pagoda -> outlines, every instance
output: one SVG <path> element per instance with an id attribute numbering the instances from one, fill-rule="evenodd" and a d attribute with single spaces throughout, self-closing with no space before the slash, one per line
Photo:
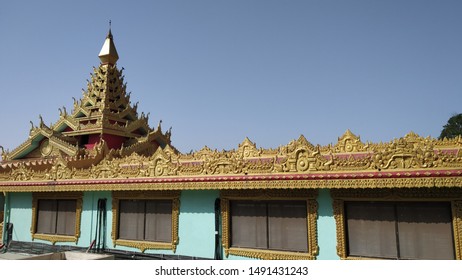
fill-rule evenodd
<path id="1" fill-rule="evenodd" d="M 11 151 L 2 151 L 3 163 L 28 162 L 40 161 L 41 164 L 53 163 L 55 158 L 63 158 L 67 161 L 79 162 L 80 167 L 86 167 L 97 163 L 110 153 L 119 156 L 125 156 L 135 153 L 146 156 L 152 155 L 159 147 L 163 148 L 170 143 L 171 130 L 164 133 L 161 130 L 161 121 L 156 129 L 151 128 L 148 123 L 149 114 L 137 113 L 137 103 L 133 105 L 130 101 L 130 93 L 127 92 L 123 74 L 123 68 L 119 70 L 116 63 L 119 57 L 115 46 L 111 28 L 109 31 L 99 55 L 101 62 L 98 68 L 94 67 L 93 72 L 81 99 L 79 101 L 74 98 L 73 109 L 69 114 L 65 107 L 59 109 L 59 120 L 49 126 L 45 124 L 41 116 L 39 125 L 35 126 L 32 122 L 28 139 L 19 146 Z"/>

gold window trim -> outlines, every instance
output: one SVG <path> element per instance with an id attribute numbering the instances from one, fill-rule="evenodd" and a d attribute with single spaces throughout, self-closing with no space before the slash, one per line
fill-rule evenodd
<path id="1" fill-rule="evenodd" d="M 83 196 L 83 192 L 67 192 L 63 193 L 55 192 L 46 192 L 44 193 L 33 193 L 32 208 L 32 221 L 31 230 L 32 240 L 36 239 L 50 241 L 53 245 L 57 242 L 72 242 L 77 243 L 80 236 L 81 219 Z M 61 235 L 46 234 L 36 233 L 37 227 L 38 201 L 41 199 L 71 199 L 76 200 L 75 234 L 73 236 Z"/>
<path id="2" fill-rule="evenodd" d="M 221 204 L 222 226 L 222 243 L 226 256 L 233 255 L 254 258 L 269 260 L 303 260 L 307 259 L 311 260 L 315 259 L 318 253 L 317 232 L 317 215 L 318 205 L 316 198 L 318 193 L 317 190 L 234 190 L 224 190 L 220 192 Z M 291 200 L 306 201 L 307 205 L 307 229 L 308 253 L 272 250 L 268 250 L 245 248 L 235 248 L 231 247 L 230 212 L 230 200 L 260 200 L 264 201 L 273 200 Z"/>
<path id="3" fill-rule="evenodd" d="M 162 249 L 171 250 L 175 253 L 179 240 L 178 234 L 179 230 L 179 210 L 180 200 L 179 202 L 180 191 L 125 191 L 123 192 L 113 192 L 112 205 L 112 239 L 114 246 L 123 246 L 136 248 L 143 252 L 148 249 Z M 159 199 L 167 199 L 172 200 L 172 242 L 159 242 L 118 239 L 119 231 L 118 223 L 119 221 L 119 201 L 126 199 L 154 200 Z"/>
<path id="4" fill-rule="evenodd" d="M 397 201 L 430 201 L 435 202 L 439 201 L 451 203 L 453 232 L 454 243 L 456 259 L 461 261 L 462 257 L 462 189 L 458 188 L 439 189 L 431 188 L 411 188 L 407 189 L 353 189 L 349 190 L 343 189 L 332 189 L 331 194 L 333 201 L 333 211 L 336 224 L 337 244 L 337 254 L 342 259 L 352 260 L 373 259 L 371 258 L 351 257 L 347 255 L 347 243 L 344 206 L 344 201 Z"/>

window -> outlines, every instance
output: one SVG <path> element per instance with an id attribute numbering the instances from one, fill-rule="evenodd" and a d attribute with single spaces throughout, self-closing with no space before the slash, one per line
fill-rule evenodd
<path id="1" fill-rule="evenodd" d="M 37 220 L 37 226 L 36 233 L 46 234 L 50 234 L 67 235 L 71 236 L 75 235 L 76 206 L 77 203 L 76 200 L 58 199 L 41 199 L 38 201 Z"/>
<path id="2" fill-rule="evenodd" d="M 172 200 L 120 200 L 119 211 L 119 239 L 165 242 L 171 242 L 172 238 Z"/>
<path id="3" fill-rule="evenodd" d="M 82 192 L 58 192 L 54 193 L 33 193 L 33 209 L 32 225 L 31 229 L 32 233 L 32 239 L 38 239 L 47 240 L 53 243 L 60 242 L 77 242 L 80 235 L 80 223 L 82 207 Z"/>
<path id="4" fill-rule="evenodd" d="M 231 201 L 231 247 L 253 248 L 288 251 L 303 252 L 308 252 L 307 221 L 307 214 L 306 201 Z"/>
<path id="5" fill-rule="evenodd" d="M 337 253 L 341 259 L 360 259 L 369 258 L 392 259 L 462 259 L 461 241 L 462 233 L 462 190 L 458 188 L 424 188 L 386 189 L 379 188 L 375 189 L 332 189 L 333 207 L 337 231 Z"/>
<path id="6" fill-rule="evenodd" d="M 180 191 L 139 191 L 141 192 L 132 191 L 130 192 L 113 192 L 113 221 L 112 238 L 115 246 L 124 246 L 138 248 L 143 252 L 147 249 L 170 249 L 175 252 L 178 241 L 179 196 Z"/>
<path id="7" fill-rule="evenodd" d="M 345 211 L 348 242 L 348 252 L 350 256 L 387 258 L 396 259 L 455 259 L 452 229 L 451 203 L 447 202 L 345 202 Z"/>
<path id="8" fill-rule="evenodd" d="M 221 191 L 221 202 L 223 242 L 226 256 L 230 254 L 234 255 L 264 259 L 314 259 L 317 252 L 316 226 L 317 204 L 315 197 L 318 193 L 314 190 L 269 190 L 247 191 L 230 191 Z"/>

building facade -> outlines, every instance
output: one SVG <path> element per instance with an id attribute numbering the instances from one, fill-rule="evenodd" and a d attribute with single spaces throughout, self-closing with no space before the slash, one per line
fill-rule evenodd
<path id="1" fill-rule="evenodd" d="M 216 259 L 455 259 L 462 259 L 462 138 L 440 140 L 420 137 L 413 132 L 387 143 L 363 143 L 359 137 L 347 130 L 334 145 L 314 145 L 302 136 L 286 145 L 271 149 L 257 148 L 256 144 L 246 138 L 232 151 L 218 151 L 207 148 L 186 154 L 179 152 L 171 143 L 171 131 L 163 131 L 160 122 L 156 129 L 148 125 L 148 114 L 137 114 L 137 104 L 131 104 L 122 72 L 116 65 L 118 56 L 110 30 L 99 55 L 101 63 L 94 71 L 81 99 L 75 100 L 71 112 L 61 108 L 58 121 L 48 127 L 41 119 L 38 126 L 32 125 L 28 139 L 10 152 L 3 149 L 0 165 L 0 211 L 2 239 L 5 246 L 11 241 L 33 244 L 70 245 L 78 247 L 161 255 Z"/>

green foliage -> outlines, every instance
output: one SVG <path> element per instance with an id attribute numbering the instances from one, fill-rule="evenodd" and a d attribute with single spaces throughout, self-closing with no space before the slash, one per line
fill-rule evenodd
<path id="1" fill-rule="evenodd" d="M 449 138 L 447 139 L 458 137 L 456 136 L 462 135 L 462 114 L 454 114 L 448 121 L 446 125 L 444 125 L 440 135 L 438 139 Z"/>

